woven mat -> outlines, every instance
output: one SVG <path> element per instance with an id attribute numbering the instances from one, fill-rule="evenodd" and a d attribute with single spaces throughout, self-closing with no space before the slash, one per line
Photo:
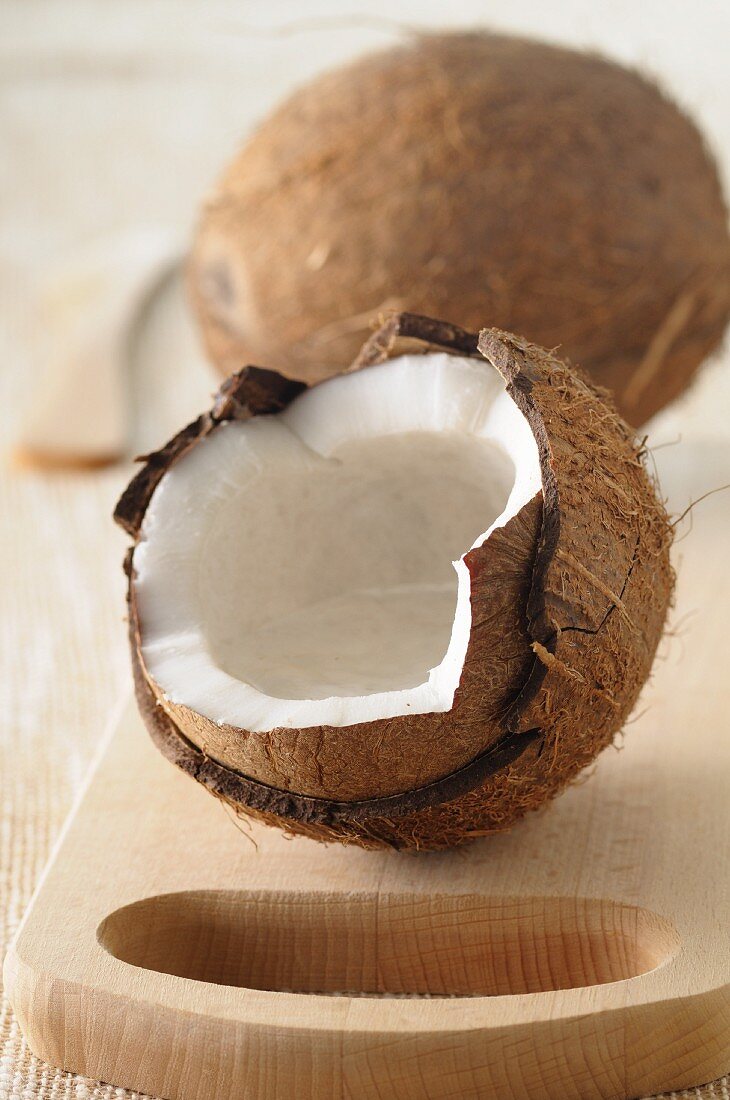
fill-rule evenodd
<path id="1" fill-rule="evenodd" d="M 199 197 L 242 130 L 297 79 L 358 49 L 384 44 L 394 36 L 376 27 L 319 35 L 315 52 L 304 50 L 296 36 L 248 40 L 237 26 L 238 5 L 187 5 L 184 19 L 166 2 L 130 6 L 126 0 L 108 0 L 101 20 L 96 6 L 83 0 L 4 0 L 0 44 L 0 146 L 7 152 L 0 167 L 0 436 L 7 450 L 32 387 L 37 283 L 47 266 L 90 237 L 145 221 L 184 228 Z M 108 519 L 129 468 L 90 474 L 42 474 L 14 469 L 4 454 L 0 463 L 0 704 L 0 954 L 12 937 L 95 750 L 109 710 L 129 683 L 123 624 L 123 584 L 120 564 L 126 541 Z M 138 448 L 151 447 L 205 405 L 213 380 L 193 358 L 179 287 L 169 287 L 165 309 L 177 319 L 174 339 L 151 320 L 135 359 L 134 386 Z M 134 1094 L 67 1074 L 37 1061 L 28 1051 L 6 1002 L 0 1006 L 0 1100 L 107 1100 Z M 729 385 L 702 386 L 661 428 L 663 439 L 691 433 L 693 424 L 723 432 Z M 730 1083 L 725 1079 L 680 1096 L 730 1100 Z M 444 20 L 444 5 L 421 0 L 420 19 Z M 273 0 L 266 8 L 274 23 L 294 13 Z M 295 17 L 318 14 L 317 0 L 299 0 Z M 708 52 L 691 74 L 712 72 Z M 383 1 L 381 14 L 387 16 L 392 5 Z M 550 9 L 551 29 L 559 14 Z"/>

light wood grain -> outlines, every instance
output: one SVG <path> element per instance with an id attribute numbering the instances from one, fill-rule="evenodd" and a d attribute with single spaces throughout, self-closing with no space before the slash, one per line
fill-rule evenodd
<path id="1" fill-rule="evenodd" d="M 604 756 L 597 775 L 506 836 L 484 841 L 463 852 L 423 855 L 370 853 L 291 840 L 266 827 L 247 827 L 250 840 L 214 800 L 157 756 L 131 707 L 126 711 L 53 860 L 6 963 L 5 977 L 15 1009 L 33 1050 L 57 1065 L 170 1098 L 370 1097 L 589 1098 L 631 1097 L 719 1076 L 730 1061 L 730 937 L 728 933 L 730 806 L 726 796 L 727 718 L 710 685 L 724 674 L 724 602 L 719 598 L 729 517 L 726 497 L 717 496 L 704 505 L 703 536 L 684 551 L 679 610 L 700 609 L 702 629 L 692 631 L 692 646 L 670 645 L 645 702 L 649 709 L 627 731 L 625 751 Z"/>

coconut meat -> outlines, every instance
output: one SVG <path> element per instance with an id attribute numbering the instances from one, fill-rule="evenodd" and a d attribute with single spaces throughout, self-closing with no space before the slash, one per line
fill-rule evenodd
<path id="1" fill-rule="evenodd" d="M 542 487 L 537 448 L 527 421 L 507 393 L 500 375 L 488 363 L 437 353 L 401 357 L 307 390 L 280 414 L 223 423 L 172 466 L 151 497 L 133 559 L 143 664 L 168 701 L 186 706 L 216 722 L 254 731 L 336 725 L 451 709 L 471 630 L 470 575 L 463 556 L 511 519 Z"/>

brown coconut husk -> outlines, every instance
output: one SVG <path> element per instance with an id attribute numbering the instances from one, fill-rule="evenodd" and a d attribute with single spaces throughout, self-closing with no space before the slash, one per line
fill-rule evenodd
<path id="1" fill-rule="evenodd" d="M 171 760 L 243 812 L 305 835 L 375 846 L 440 848 L 508 827 L 528 810 L 550 799 L 610 742 L 623 725 L 650 670 L 671 595 L 673 578 L 667 554 L 672 528 L 644 467 L 640 444 L 602 393 L 553 355 L 509 334 L 484 329 L 478 337 L 457 327 L 410 314 L 393 316 L 369 341 L 351 369 L 362 369 L 416 345 L 485 360 L 503 374 L 509 392 L 531 425 L 540 453 L 543 493 L 465 559 L 472 576 L 472 633 L 452 710 L 446 714 L 405 716 L 346 728 L 325 727 L 254 734 L 215 725 L 189 709 L 166 701 L 142 663 L 132 561 L 129 565 L 130 628 L 138 702 L 153 739 Z M 214 409 L 149 459 L 120 501 L 115 518 L 136 538 L 159 474 L 224 419 L 250 417 L 254 400 L 259 413 L 274 412 L 297 394 L 274 373 L 247 368 L 228 382 Z"/>
<path id="2" fill-rule="evenodd" d="M 476 32 L 426 35 L 326 74 L 295 93 L 261 125 L 226 170 L 202 212 L 188 270 L 192 299 L 210 357 L 226 376 L 246 362 L 264 362 L 291 377 L 313 382 L 338 370 L 355 355 L 373 316 L 388 306 L 449 318 L 474 331 L 486 318 L 545 347 L 558 347 L 612 392 L 626 420 L 638 425 L 680 393 L 722 336 L 730 311 L 730 247 L 726 210 L 715 164 L 694 124 L 645 77 L 597 56 L 528 40 Z"/>

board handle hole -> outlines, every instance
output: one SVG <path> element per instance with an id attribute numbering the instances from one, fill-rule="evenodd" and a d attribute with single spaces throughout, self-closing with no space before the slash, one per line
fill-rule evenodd
<path id="1" fill-rule="evenodd" d="M 633 978 L 660 966 L 675 954 L 680 942 L 670 923 L 648 910 L 601 899 L 554 897 L 506 898 L 396 894 L 260 893 L 240 891 L 190 891 L 152 896 L 114 911 L 99 925 L 98 940 L 111 955 L 134 966 L 200 981 L 263 990 L 328 994 L 452 996 L 522 994 L 588 986 Z"/>

